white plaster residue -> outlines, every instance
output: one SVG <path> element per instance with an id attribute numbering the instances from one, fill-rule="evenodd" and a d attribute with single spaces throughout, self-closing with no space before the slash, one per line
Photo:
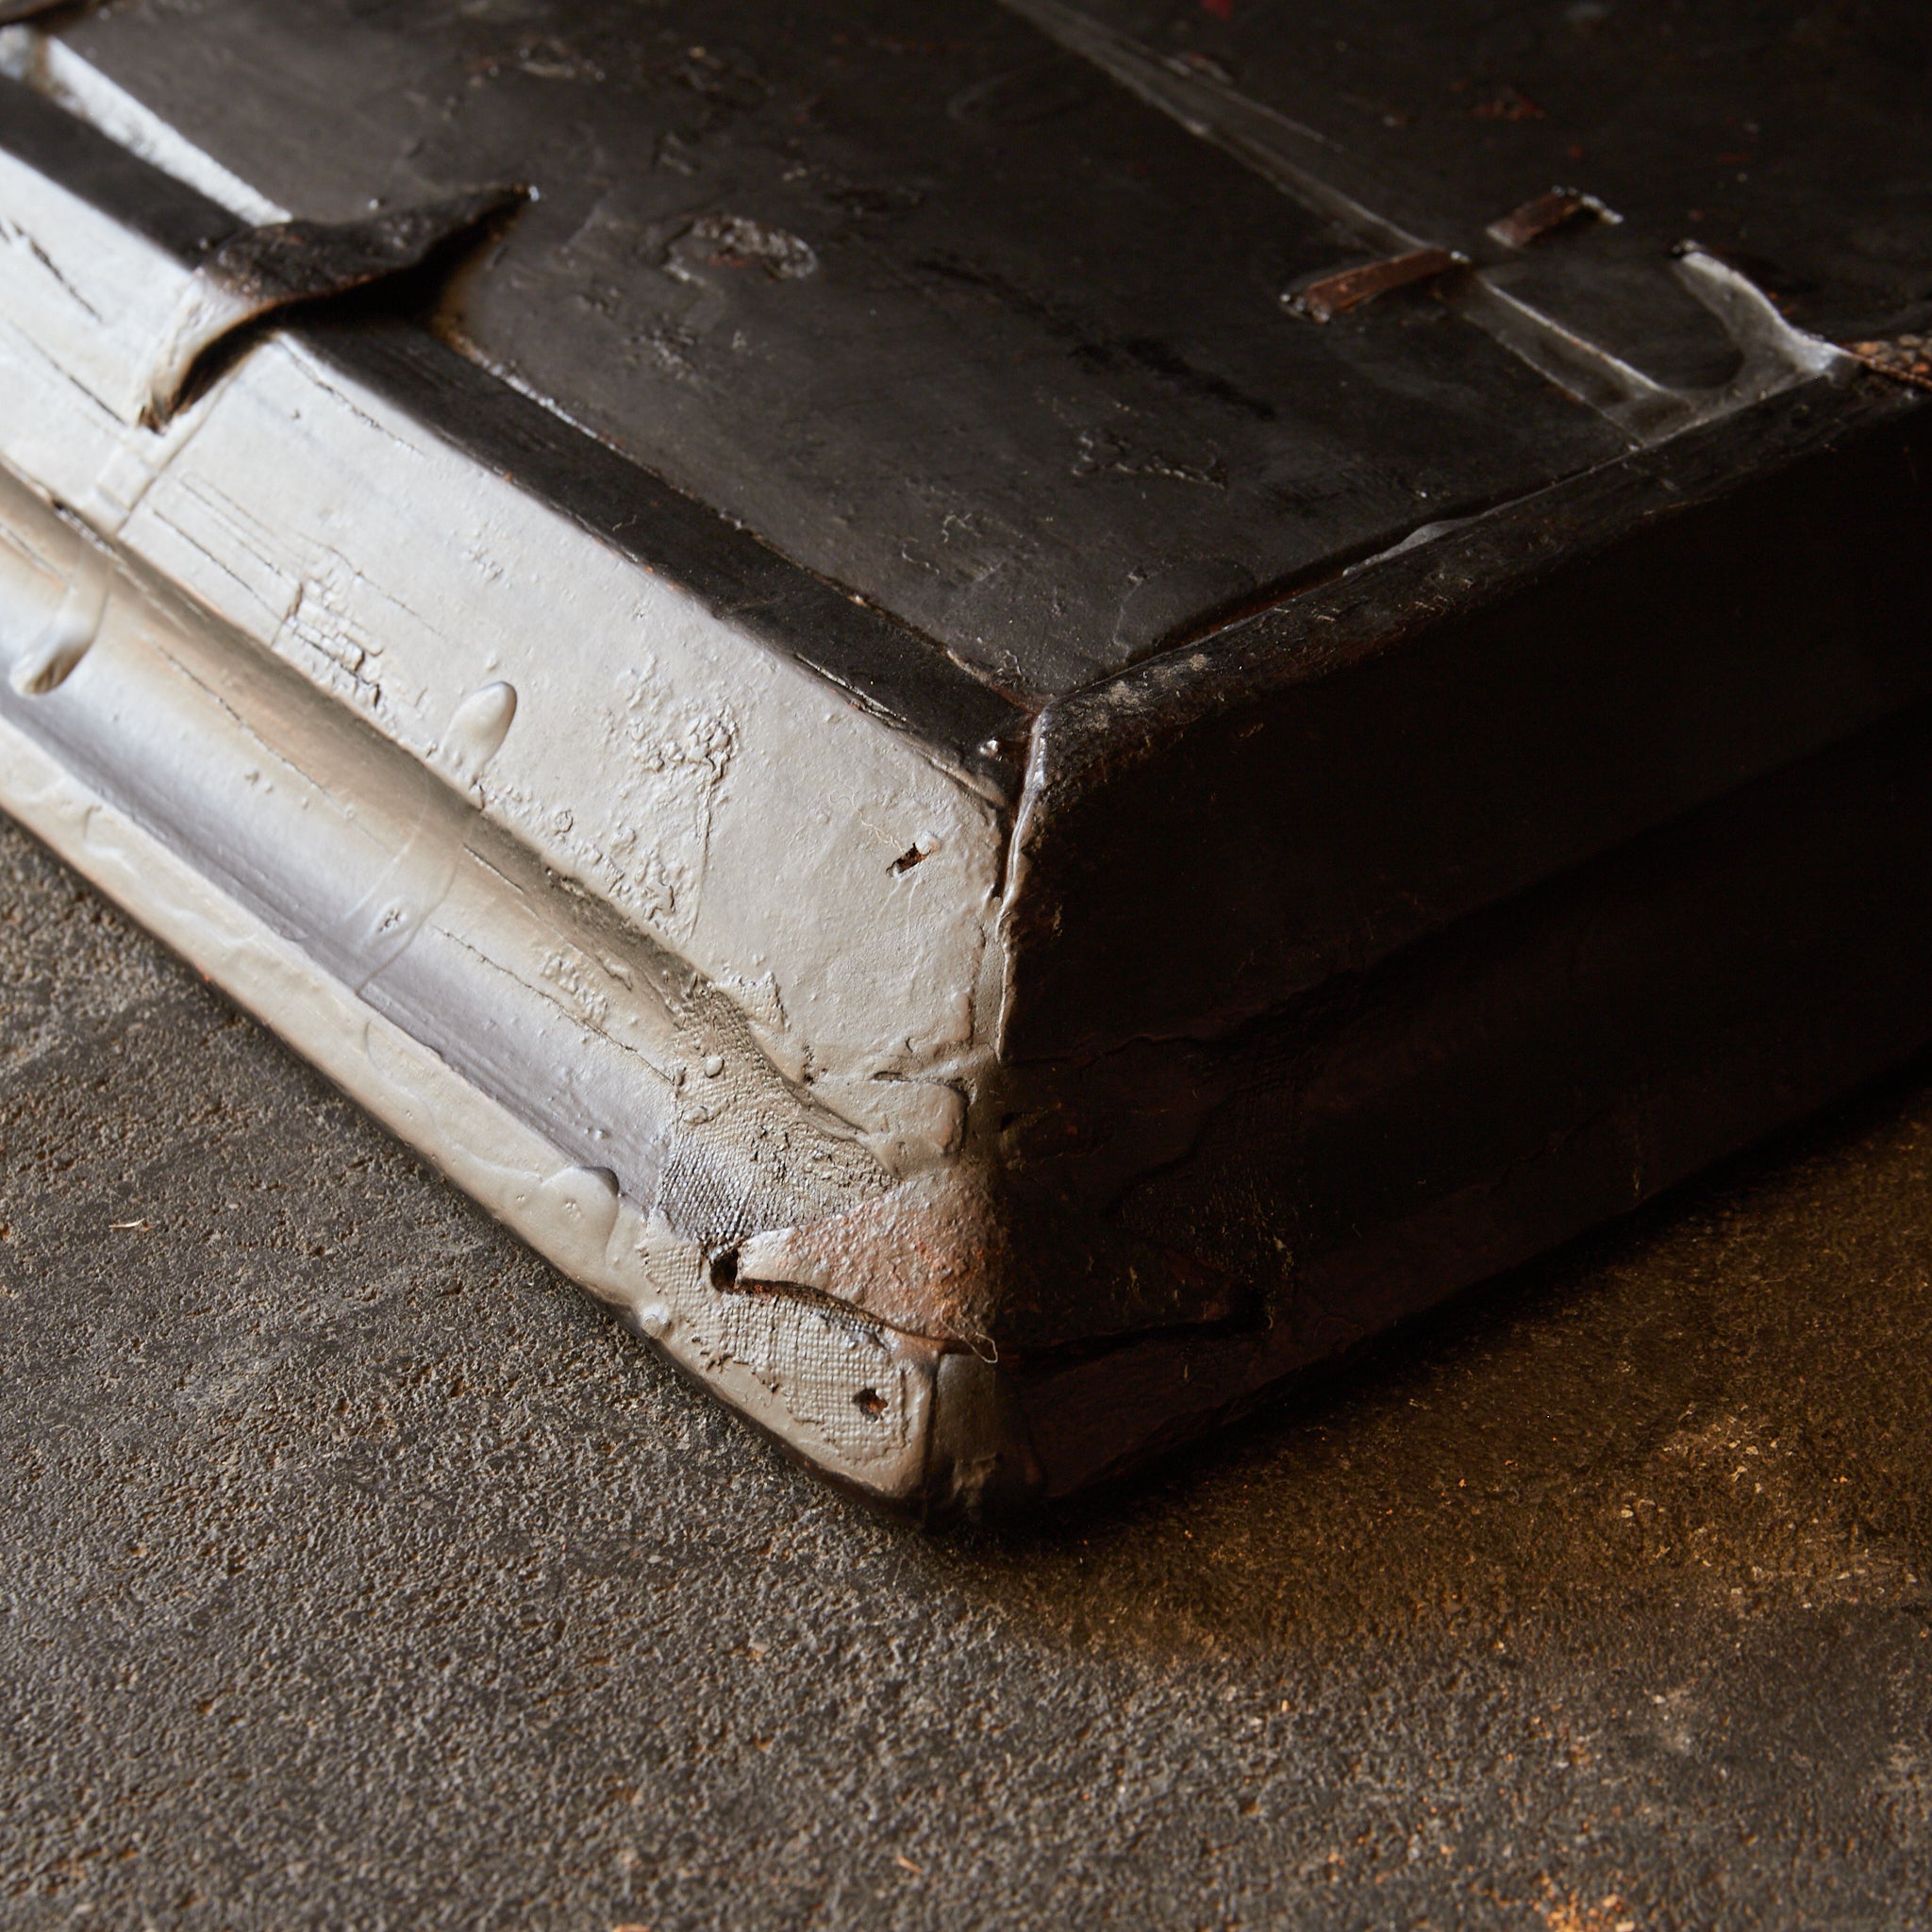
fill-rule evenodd
<path id="1" fill-rule="evenodd" d="M 489 764 L 503 745 L 515 716 L 518 699 L 514 687 L 505 680 L 494 680 L 472 693 L 458 706 L 436 755 L 441 767 L 462 787 L 477 787 Z"/>
<path id="2" fill-rule="evenodd" d="M 938 1004 L 938 1009 L 925 1032 L 908 1035 L 906 1048 L 912 1064 L 938 1063 L 967 1046 L 973 1036 L 974 998 L 971 986 L 950 991 L 948 996 Z"/>
<path id="3" fill-rule="evenodd" d="M 762 1033 L 784 1034 L 789 1027 L 790 1022 L 774 975 L 768 972 L 754 980 L 735 974 L 722 974 L 719 984 L 744 1012 L 751 1023 Z"/>
<path id="4" fill-rule="evenodd" d="M 493 1211 L 731 1402 L 837 1474 L 889 1496 L 912 1497 L 923 1484 L 938 1353 L 930 1343 L 790 1298 L 731 1295 L 709 1286 L 701 1251 L 622 1196 L 608 1171 L 575 1158 L 320 966 L 316 958 L 63 766 L 39 739 L 45 720 L 60 743 L 87 719 L 87 757 L 188 788 L 195 840 L 221 832 L 225 797 L 279 792 L 280 824 L 257 841 L 258 885 L 275 869 L 309 881 L 333 849 L 338 888 L 368 862 L 356 798 L 382 810 L 382 788 L 333 785 L 338 765 L 375 755 L 333 724 L 308 743 L 315 770 L 283 767 L 279 789 L 264 777 L 264 744 L 244 694 L 261 687 L 242 646 L 232 678 L 117 574 L 97 669 L 44 699 L 24 700 L 0 684 L 0 804 Z M 15 530 L 0 547 L 0 639 L 6 658 L 57 603 L 80 539 L 8 484 L 0 500 Z M 450 934 L 435 941 L 520 958 L 519 921 L 541 922 L 525 890 L 478 862 L 449 902 Z M 155 717 L 182 701 L 199 721 L 191 731 Z"/>
<path id="5" fill-rule="evenodd" d="M 720 989 L 743 1012 L 751 1035 L 761 1053 L 791 1085 L 801 1088 L 808 1083 L 811 1066 L 806 1042 L 791 1022 L 774 974 L 768 972 L 754 980 L 738 974 L 723 974 L 718 982 Z"/>
<path id="6" fill-rule="evenodd" d="M 10 657 L 9 683 L 24 697 L 42 697 L 57 691 L 89 654 L 101 629 L 111 588 L 112 571 L 108 558 L 69 531 L 58 532 L 64 541 L 39 546 L 24 532 L 0 526 L 0 662 Z"/>
<path id="7" fill-rule="evenodd" d="M 257 312 L 254 300 L 230 279 L 198 274 L 191 277 L 156 348 L 146 381 L 142 421 L 156 428 L 167 423 L 184 401 L 195 365 L 222 337 L 242 326 Z"/>
<path id="8" fill-rule="evenodd" d="M 186 275 L 179 266 L 17 163 L 0 158 L 0 215 L 42 245 L 58 275 L 23 245 L 21 273 L 0 275 L 0 456 L 373 724 L 433 771 L 457 708 L 493 683 L 515 687 L 515 726 L 466 791 L 491 818 L 745 1002 L 759 1041 L 794 1086 L 818 1074 L 954 1079 L 966 1054 L 1003 842 L 997 812 L 965 784 L 801 667 L 479 464 L 289 336 L 267 333 L 160 439 L 134 427 L 140 380 Z M 916 1109 L 882 1131 L 881 1158 L 918 1161 Z"/>
<path id="9" fill-rule="evenodd" d="M 178 426 L 168 439 L 159 441 L 141 431 L 137 425 L 117 425 L 110 447 L 104 455 L 88 491 L 75 500 L 75 507 L 96 530 L 108 537 L 116 536 L 143 497 L 158 472 L 192 430 L 187 423 Z"/>
<path id="10" fill-rule="evenodd" d="M 828 1307 L 774 1297 L 731 1294 L 713 1301 L 693 1338 L 715 1365 L 731 1358 L 742 1363 L 788 1410 L 850 1463 L 860 1467 L 899 1459 L 910 1446 L 917 1406 L 909 1375 L 868 1325 Z"/>
<path id="11" fill-rule="evenodd" d="M 621 708 L 607 716 L 605 742 L 614 779 L 619 817 L 607 835 L 604 851 L 605 881 L 612 898 L 670 940 L 687 941 L 697 924 L 714 800 L 737 750 L 739 732 L 728 707 L 703 708 L 683 700 L 668 686 L 655 658 L 647 655 L 626 680 Z"/>
<path id="12" fill-rule="evenodd" d="M 71 504 L 85 499 L 101 466 L 111 457 L 122 425 L 108 408 L 67 378 L 65 372 L 8 313 L 8 279 L 0 275 L 0 458 L 23 475 L 31 475 L 44 491 Z"/>
<path id="13" fill-rule="evenodd" d="M 40 633 L 17 660 L 12 675 L 13 688 L 25 696 L 45 696 L 58 688 L 79 664 L 98 636 L 108 594 L 109 573 L 104 560 L 84 553 L 72 572 L 60 603 Z"/>
<path id="14" fill-rule="evenodd" d="M 63 300 L 75 311 L 70 319 L 75 327 L 102 328 L 106 319 L 89 299 L 85 290 L 72 282 L 48 249 L 34 234 L 15 222 L 0 216 L 0 258 L 9 278 L 27 276 L 42 284 L 39 291 L 43 302 L 51 297 L 56 307 Z"/>
<path id="15" fill-rule="evenodd" d="M 885 1166 L 897 1176 L 904 1176 L 955 1154 L 963 1141 L 967 1103 L 960 1088 L 949 1081 L 880 1074 L 858 1077 L 821 1073 L 810 1083 L 813 1098 L 858 1129 Z"/>
<path id="16" fill-rule="evenodd" d="M 620 1210 L 620 1197 L 613 1178 L 607 1170 L 573 1166 L 560 1169 L 541 1184 L 539 1194 L 546 1215 L 558 1227 L 558 1257 L 574 1272 L 590 1272 L 606 1262 Z"/>
<path id="17" fill-rule="evenodd" d="M 950 1061 L 968 1029 L 998 860 L 999 826 L 991 808 L 812 678 L 458 453 L 287 339 L 270 339 L 201 404 L 208 416 L 126 525 L 125 541 L 328 689 L 345 696 L 341 671 L 240 582 L 252 572 L 325 585 L 303 608 L 327 608 L 335 636 L 367 652 L 359 678 L 379 673 L 375 722 L 400 744 L 430 761 L 451 709 L 486 681 L 515 685 L 518 719 L 479 789 L 483 808 L 564 871 L 675 945 L 715 983 L 771 981 L 770 1002 L 787 1024 L 759 1022 L 791 1078 L 808 1071 L 920 1073 L 919 1057 Z M 357 569 L 325 578 L 320 559 L 354 557 Z M 912 848 L 927 855 L 908 871 L 892 868 Z"/>
<path id="18" fill-rule="evenodd" d="M 18 690 L 24 682 L 23 672 L 74 594 L 76 577 L 75 552 L 77 546 L 71 541 L 50 556 L 51 546 L 37 545 L 25 533 L 0 524 L 0 648 L 12 662 L 12 680 Z"/>
<path id="19" fill-rule="evenodd" d="M 415 940 L 448 893 L 456 874 L 458 851 L 438 827 L 421 823 L 334 929 L 341 953 L 357 961 L 356 991 L 362 991 L 387 970 Z"/>
<path id="20" fill-rule="evenodd" d="M 555 988 L 565 1008 L 588 1024 L 606 1031 L 611 1021 L 611 1000 L 599 982 L 603 975 L 580 951 L 573 948 L 554 950 L 543 957 L 539 969 L 544 982 Z"/>
<path id="21" fill-rule="evenodd" d="M 808 1299 L 761 1293 L 720 1293 L 708 1288 L 704 1260 L 654 1219 L 636 1231 L 636 1257 L 662 1297 L 632 1304 L 631 1324 L 656 1341 L 673 1337 L 710 1379 L 739 1387 L 748 1383 L 797 1422 L 799 1435 L 815 1439 L 821 1457 L 882 1488 L 887 1472 L 909 1471 L 910 1458 L 921 1452 L 930 1417 L 936 1357 L 891 1331 Z"/>
<path id="22" fill-rule="evenodd" d="M 326 552 L 309 558 L 295 581 L 295 597 L 275 637 L 282 650 L 308 654 L 312 675 L 325 687 L 369 711 L 380 710 L 385 696 L 380 661 L 382 647 L 378 636 L 357 621 L 350 590 L 358 575 L 338 553 Z M 262 551 L 248 553 L 260 558 Z"/>

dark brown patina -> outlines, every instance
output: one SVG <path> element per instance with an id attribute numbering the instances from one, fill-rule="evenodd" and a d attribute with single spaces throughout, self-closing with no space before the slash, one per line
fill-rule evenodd
<path id="1" fill-rule="evenodd" d="M 1328 275 L 1300 288 L 1285 298 L 1285 306 L 1292 312 L 1321 323 L 1399 289 L 1439 279 L 1469 265 L 1468 258 L 1456 251 L 1428 246 Z"/>
<path id="2" fill-rule="evenodd" d="M 155 427 L 169 422 L 192 389 L 197 369 L 216 344 L 266 316 L 338 297 L 422 267 L 432 255 L 522 204 L 529 191 L 518 186 L 496 186 L 341 225 L 294 219 L 248 228 L 218 245 L 195 273 L 152 372 L 146 419 Z"/>

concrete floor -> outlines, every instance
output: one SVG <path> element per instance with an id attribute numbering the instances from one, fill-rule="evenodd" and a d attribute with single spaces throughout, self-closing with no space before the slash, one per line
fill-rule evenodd
<path id="1" fill-rule="evenodd" d="M 1907 1926 L 1932 1922 L 1932 1072 L 1892 1089 L 1375 1352 L 1152 1483 L 1032 1536 L 936 1540 L 854 1511 L 715 1408 L 19 835 L 0 825 L 0 1457 L 4 1461 L 0 1888 L 8 1927 L 531 1928 L 862 1926 L 1721 1927 Z"/>

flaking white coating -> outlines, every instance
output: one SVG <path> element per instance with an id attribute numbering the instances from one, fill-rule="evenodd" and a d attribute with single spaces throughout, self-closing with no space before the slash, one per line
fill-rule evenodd
<path id="1" fill-rule="evenodd" d="M 917 1171 L 957 1148 L 982 1031 L 975 993 L 995 904 L 1000 824 L 991 806 L 824 685 L 279 337 L 262 342 L 161 437 L 138 428 L 143 375 L 178 300 L 187 272 L 18 162 L 0 155 L 0 215 L 19 255 L 0 282 L 0 379 L 20 402 L 0 423 L 0 456 L 436 768 L 448 721 L 469 695 L 495 681 L 515 689 L 518 719 L 475 793 L 487 813 L 725 987 L 760 992 L 750 1013 L 772 1058 L 858 1126 L 892 1172 Z"/>

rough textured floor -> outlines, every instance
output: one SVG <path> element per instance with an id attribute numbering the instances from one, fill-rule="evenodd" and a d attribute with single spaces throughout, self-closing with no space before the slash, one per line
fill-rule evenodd
<path id="1" fill-rule="evenodd" d="M 1918 1925 L 1932 1910 L 1932 1075 L 1907 1081 L 1537 1271 L 1489 1290 L 1146 1486 L 1032 1538 L 933 1540 L 854 1511 L 711 1406 L 24 839 L 0 824 L 0 1428 L 5 1538 L 0 1587 L 0 1917 L 9 1928 L 528 1928 L 870 1926 L 1709 1927 Z"/>

